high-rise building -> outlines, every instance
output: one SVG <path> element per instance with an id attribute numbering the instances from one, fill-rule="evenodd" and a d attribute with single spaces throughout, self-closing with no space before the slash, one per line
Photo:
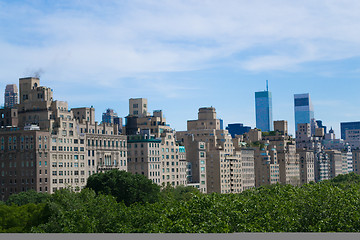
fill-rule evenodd
<path id="1" fill-rule="evenodd" d="M 272 93 L 267 90 L 265 91 L 255 92 L 256 115 L 256 127 L 264 132 L 268 132 L 273 130 L 273 126 L 272 107 Z"/>
<path id="2" fill-rule="evenodd" d="M 125 131 L 128 136 L 128 171 L 135 174 L 142 174 L 157 184 L 162 185 L 170 185 L 175 186 L 187 184 L 187 165 L 185 148 L 177 143 L 175 136 L 175 132 L 166 121 L 161 110 L 154 110 L 152 116 L 147 111 L 147 99 L 143 98 L 129 100 L 129 114 L 126 118 L 126 122 Z"/>
<path id="3" fill-rule="evenodd" d="M 287 128 L 288 130 L 288 123 L 284 120 L 274 121 L 274 128 L 275 134 L 264 135 L 262 139 L 268 142 L 270 148 L 275 148 L 277 153 L 277 160 L 279 165 L 279 169 L 280 177 L 279 179 L 280 183 L 287 184 L 296 185 L 300 185 L 299 160 L 299 154 L 296 153 L 296 144 L 295 139 L 288 135 Z"/>
<path id="4" fill-rule="evenodd" d="M 177 132 L 176 134 L 178 141 L 186 147 L 186 159 L 190 162 L 192 175 L 193 185 L 197 182 L 201 192 L 208 193 L 216 192 L 221 193 L 238 193 L 255 185 L 254 176 L 254 151 L 251 149 L 241 149 L 234 146 L 233 140 L 227 130 L 222 130 L 220 120 L 216 118 L 216 112 L 214 107 L 205 107 L 199 109 L 197 120 L 188 120 L 187 125 L 187 131 Z"/>
<path id="5" fill-rule="evenodd" d="M 235 135 L 241 135 L 245 133 L 250 132 L 248 131 L 252 128 L 250 127 L 242 125 L 244 124 L 239 123 L 235 123 L 233 124 L 228 124 L 228 127 L 227 125 L 226 130 L 228 130 L 232 137 L 233 138 L 235 138 Z"/>
<path id="6" fill-rule="evenodd" d="M 6 87 L 4 97 L 4 107 L 7 108 L 13 108 L 18 102 L 18 92 L 17 85 L 15 84 L 7 84 Z"/>
<path id="7" fill-rule="evenodd" d="M 75 192 L 86 186 L 87 178 L 94 173 L 106 171 L 112 169 L 127 170 L 127 137 L 118 134 L 117 125 L 106 123 L 98 124 L 95 120 L 95 109 L 85 107 L 68 109 L 67 102 L 53 100 L 53 90 L 47 87 L 40 86 L 40 78 L 20 78 L 19 82 L 20 90 L 20 103 L 13 109 L 4 109 L 17 111 L 0 113 L 4 115 L 6 128 L 0 128 L 0 164 L 8 168 L 0 173 L 0 200 L 6 200 L 11 194 L 32 189 L 36 191 L 52 193 L 63 188 L 72 188 Z"/>
<path id="8" fill-rule="evenodd" d="M 318 128 L 323 128 L 324 130 L 325 135 L 327 132 L 327 127 L 322 124 L 324 123 L 320 120 L 316 120 L 316 121 Z"/>
<path id="9" fill-rule="evenodd" d="M 314 112 L 309 93 L 304 93 L 306 94 L 295 94 L 294 97 L 294 102 L 295 118 L 295 122 L 296 132 L 298 128 L 298 124 L 308 123 L 311 124 L 314 122 L 316 123 L 314 119 Z"/>
<path id="10" fill-rule="evenodd" d="M 344 122 L 340 123 L 341 129 L 341 139 L 347 140 L 346 135 L 346 130 L 360 130 L 360 121 L 356 122 Z"/>
<path id="11" fill-rule="evenodd" d="M 108 108 L 102 115 L 102 122 L 105 123 L 114 123 L 114 118 L 118 117 L 116 112 L 112 109 Z"/>
<path id="12" fill-rule="evenodd" d="M 147 99 L 143 98 L 133 98 L 129 99 L 129 116 L 144 117 L 148 115 L 147 108 Z"/>

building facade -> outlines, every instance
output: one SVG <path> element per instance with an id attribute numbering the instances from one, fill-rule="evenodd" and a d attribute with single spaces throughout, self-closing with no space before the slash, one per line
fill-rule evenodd
<path id="1" fill-rule="evenodd" d="M 306 94 L 295 94 L 294 96 L 294 100 L 295 120 L 295 127 L 296 131 L 298 128 L 298 124 L 309 123 L 309 124 L 314 123 L 316 123 L 314 119 L 314 112 L 313 105 L 312 105 L 309 93 L 304 93 Z"/>
<path id="2" fill-rule="evenodd" d="M 172 186 L 187 185 L 188 175 L 188 166 L 185 148 L 176 141 L 175 132 L 166 121 L 161 110 L 157 110 L 153 111 L 153 115 L 147 112 L 147 99 L 141 98 L 129 99 L 129 114 L 126 118 L 125 132 L 127 133 L 129 141 L 128 156 L 128 161 L 129 171 L 135 174 L 143 174 L 156 183 L 163 186 L 170 185 Z"/>
<path id="3" fill-rule="evenodd" d="M 222 130 L 220 124 L 220 120 L 216 118 L 216 113 L 215 108 L 211 107 L 199 108 L 198 120 L 189 120 L 187 124 L 187 131 L 177 132 L 177 139 L 184 145 L 187 150 L 187 159 L 193 167 L 192 171 L 193 181 L 199 181 L 199 185 L 203 192 L 210 193 L 214 192 L 223 193 L 238 193 L 244 190 L 243 180 L 247 181 L 245 185 L 246 189 L 254 187 L 254 179 L 250 178 L 254 176 L 254 160 L 250 152 L 254 150 L 243 151 L 235 148 L 234 144 L 230 135 L 227 130 Z M 200 147 L 191 147 L 191 145 L 196 146 Z"/>
<path id="4" fill-rule="evenodd" d="M 53 100 L 53 90 L 47 87 L 40 86 L 40 80 L 36 78 L 20 78 L 19 82 L 20 90 L 20 103 L 16 106 L 18 113 L 16 117 L 18 121 L 17 126 L 0 131 L 0 139 L 4 136 L 4 142 L 16 139 L 17 143 L 4 147 L 2 154 L 2 161 L 6 167 L 13 158 L 14 145 L 25 158 L 24 166 L 33 168 L 23 174 L 29 178 L 22 178 L 25 182 L 30 181 L 33 185 L 21 187 L 16 187 L 16 191 L 21 191 L 29 189 L 33 189 L 39 192 L 45 192 L 52 193 L 58 189 L 69 188 L 79 192 L 86 184 L 87 178 L 94 173 L 101 172 L 111 169 L 127 170 L 127 141 L 126 136 L 118 135 L 117 126 L 110 124 L 98 124 L 95 120 L 95 108 L 77 108 L 69 109 L 66 102 Z M 3 189 L 10 189 L 15 180 L 10 181 L 15 172 L 8 169 L 0 176 Z M 20 161 L 17 165 L 16 174 L 21 174 L 23 165 Z M 0 197 L 4 199 L 8 197 L 8 190 Z"/>
<path id="5" fill-rule="evenodd" d="M 243 135 L 245 133 L 250 132 L 248 131 L 252 128 L 250 127 L 242 125 L 244 124 L 238 123 L 236 123 L 232 124 L 228 124 L 228 126 L 226 128 L 231 135 L 233 139 L 237 135 Z"/>
<path id="6" fill-rule="evenodd" d="M 256 128 L 260 129 L 264 132 L 268 132 L 273 130 L 273 126 L 272 105 L 272 93 L 268 91 L 262 91 L 260 92 L 255 92 L 255 96 L 256 114 Z"/>
<path id="7" fill-rule="evenodd" d="M 347 140 L 346 135 L 346 130 L 360 130 L 360 121 L 356 122 L 344 122 L 340 123 L 341 133 L 341 139 Z"/>
<path id="8" fill-rule="evenodd" d="M 18 89 L 16 84 L 10 84 L 6 85 L 4 96 L 4 107 L 7 108 L 13 108 L 17 103 L 18 105 Z"/>

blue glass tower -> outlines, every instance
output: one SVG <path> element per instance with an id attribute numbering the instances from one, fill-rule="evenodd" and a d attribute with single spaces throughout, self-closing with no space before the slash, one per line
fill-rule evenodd
<path id="1" fill-rule="evenodd" d="M 264 132 L 273 131 L 273 127 L 272 108 L 272 94 L 267 89 L 266 91 L 256 92 L 255 91 L 256 112 L 256 128 L 260 129 Z"/>
<path id="2" fill-rule="evenodd" d="M 295 128 L 297 131 L 298 124 L 303 123 L 307 123 L 311 124 L 312 123 L 312 119 L 314 119 L 314 112 L 313 105 L 312 105 L 309 93 L 305 93 L 307 94 L 295 94 L 294 96 L 294 100 L 295 120 Z"/>

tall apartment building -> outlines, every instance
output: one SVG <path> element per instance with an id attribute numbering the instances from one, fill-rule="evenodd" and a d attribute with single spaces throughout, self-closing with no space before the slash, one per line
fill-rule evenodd
<path id="1" fill-rule="evenodd" d="M 177 139 L 183 144 L 187 150 L 187 159 L 193 167 L 192 172 L 193 180 L 198 181 L 203 192 L 209 193 L 213 192 L 224 193 L 238 193 L 244 190 L 243 180 L 242 176 L 254 176 L 253 172 L 249 172 L 254 163 L 248 163 L 253 161 L 251 150 L 240 150 L 236 151 L 231 136 L 227 130 L 222 130 L 220 125 L 220 120 L 216 118 L 216 113 L 215 108 L 211 107 L 199 108 L 198 120 L 189 120 L 187 123 L 187 131 L 177 132 Z M 247 178 L 246 188 L 253 187 L 254 180 L 250 181 Z"/>
<path id="2" fill-rule="evenodd" d="M 172 130 L 169 124 L 166 124 L 166 119 L 163 115 L 162 110 L 154 110 L 152 116 L 147 111 L 147 99 L 143 98 L 139 98 L 135 99 L 129 99 L 129 114 L 126 118 L 125 131 L 127 135 L 136 135 L 141 134 L 141 130 L 146 129 L 150 131 L 150 134 L 155 135 L 156 138 L 159 138 L 164 131 L 170 131 Z"/>
<path id="3" fill-rule="evenodd" d="M 345 131 L 345 142 L 349 144 L 349 146 L 353 149 L 359 149 L 360 147 L 360 129 L 348 129 L 346 130 Z"/>
<path id="4" fill-rule="evenodd" d="M 18 105 L 18 92 L 17 85 L 15 84 L 9 84 L 7 85 L 6 86 L 4 96 L 4 107 L 7 108 L 13 108 L 17 103 Z"/>
<path id="5" fill-rule="evenodd" d="M 20 102 L 16 107 L 18 111 L 18 124 L 15 128 L 0 130 L 0 138 L 4 136 L 4 144 L 12 139 L 13 144 L 3 148 L 0 152 L 1 161 L 3 166 L 12 166 L 13 170 L 4 170 L 1 176 L 2 188 L 1 198 L 6 199 L 11 188 L 17 192 L 32 188 L 37 191 L 51 193 L 62 188 L 69 187 L 76 191 L 84 187 L 89 176 L 94 173 L 114 169 L 127 170 L 127 148 L 126 137 L 118 134 L 114 125 L 110 124 L 102 124 L 98 125 L 95 121 L 95 108 L 82 108 L 68 109 L 67 102 L 53 101 L 53 90 L 47 87 L 40 86 L 40 80 L 36 78 L 20 78 L 19 82 L 20 90 Z M 19 150 L 16 154 L 18 159 L 24 159 L 24 163 L 12 165 L 14 147 Z M 14 185 L 14 177 L 22 179 L 15 182 L 19 185 Z M 23 169 L 28 166 L 33 168 L 27 172 Z"/>
<path id="6" fill-rule="evenodd" d="M 161 185 L 162 183 L 162 179 L 161 144 L 161 139 L 156 139 L 155 137 L 144 134 L 145 135 L 134 135 L 128 137 L 128 171 L 135 174 L 142 174 L 155 183 Z"/>
<path id="7" fill-rule="evenodd" d="M 175 135 L 174 131 L 164 131 L 161 135 L 161 164 L 162 172 L 161 170 L 162 180 L 162 184 L 175 186 L 182 185 L 187 185 L 187 162 L 185 148 L 184 146 L 180 146 L 176 141 Z"/>
<path id="8" fill-rule="evenodd" d="M 350 146 L 346 146 L 342 151 L 343 158 L 346 158 L 347 159 L 348 173 L 353 172 L 353 157 L 352 150 Z"/>
<path id="9" fill-rule="evenodd" d="M 264 132 L 268 132 L 273 130 L 273 126 L 272 105 L 272 93 L 267 90 L 265 91 L 255 92 L 256 115 L 256 128 L 260 129 Z"/>
<path id="10" fill-rule="evenodd" d="M 296 132 L 298 129 L 298 124 L 302 124 L 307 123 L 314 125 L 316 123 L 314 117 L 314 112 L 313 105 L 312 105 L 309 93 L 304 93 L 306 94 L 295 94 L 294 96 L 294 100 L 295 120 L 295 124 Z"/>
<path id="11" fill-rule="evenodd" d="M 207 144 L 205 142 L 196 140 L 193 134 L 186 134 L 183 132 L 177 132 L 176 135 L 177 138 L 186 149 L 186 157 L 188 165 L 188 185 L 198 188 L 200 192 L 205 193 L 207 192 L 207 183 L 206 168 L 207 164 L 206 159 L 207 154 L 206 149 Z"/>
<path id="12" fill-rule="evenodd" d="M 114 118 L 117 118 L 118 116 L 116 112 L 112 109 L 108 108 L 102 115 L 102 122 L 105 123 L 114 123 Z"/>
<path id="13" fill-rule="evenodd" d="M 330 169 L 329 174 L 329 178 L 334 178 L 339 175 L 342 174 L 347 174 L 348 172 L 348 167 L 347 158 L 344 158 L 341 152 L 337 150 L 326 150 L 327 155 L 328 153 L 329 159 L 329 163 Z"/>
<path id="14" fill-rule="evenodd" d="M 277 162 L 279 166 L 279 172 L 280 176 L 279 181 L 284 184 L 299 185 L 300 183 L 299 160 L 299 156 L 296 152 L 295 140 L 290 137 L 287 132 L 288 126 L 287 121 L 281 120 L 283 121 L 274 121 L 275 128 L 273 133 L 264 133 L 261 140 L 260 140 L 262 144 L 269 144 L 269 149 L 276 149 L 277 155 Z"/>
<path id="15" fill-rule="evenodd" d="M 280 169 L 277 156 L 277 151 L 275 147 L 271 147 L 266 140 L 265 143 L 261 143 L 259 147 L 254 147 L 255 153 L 254 160 L 255 158 L 255 186 L 257 187 L 267 185 L 275 184 L 280 182 Z"/>
<path id="16" fill-rule="evenodd" d="M 352 151 L 353 157 L 353 172 L 357 174 L 360 174 L 360 150 L 358 149 Z"/>
<path id="17" fill-rule="evenodd" d="M 322 143 L 324 136 L 322 128 L 316 130 L 316 134 L 313 135 L 311 132 L 311 124 L 309 123 L 298 124 L 298 129 L 296 133 L 296 143 L 297 149 L 305 149 L 311 151 L 313 151 L 314 155 L 314 173 L 315 181 L 317 182 L 331 178 L 330 177 L 330 161 L 329 156 L 324 147 Z"/>
<path id="18" fill-rule="evenodd" d="M 187 185 L 187 164 L 185 148 L 176 142 L 175 133 L 166 122 L 161 110 L 157 110 L 153 111 L 153 115 L 147 112 L 147 100 L 143 98 L 129 100 L 129 114 L 126 118 L 126 124 L 125 128 L 129 139 L 128 158 L 128 167 L 130 172 L 137 174 L 142 174 L 146 176 L 154 182 L 160 185 L 170 185 L 174 186 L 183 185 Z M 148 149 L 149 147 L 154 149 Z"/>
<path id="19" fill-rule="evenodd" d="M 310 150 L 304 149 L 297 149 L 297 153 L 299 154 L 299 162 L 300 180 L 300 184 L 304 184 L 315 181 L 314 162 L 314 152 Z"/>

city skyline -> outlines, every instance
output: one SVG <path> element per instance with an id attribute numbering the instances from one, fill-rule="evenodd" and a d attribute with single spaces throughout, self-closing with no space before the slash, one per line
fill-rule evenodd
<path id="1" fill-rule="evenodd" d="M 358 13 L 359 3 L 355 1 L 340 3 L 334 1 L 291 3 L 279 1 L 274 4 L 265 1 L 247 2 L 218 2 L 198 3 L 193 1 L 171 2 L 134 1 L 123 3 L 112 1 L 101 3 L 95 1 L 79 2 L 67 1 L 51 4 L 41 1 L 32 2 L 24 1 L 10 2 L 0 1 L 1 14 L 0 35 L 0 49 L 3 53 L 0 60 L 4 70 L 0 79 L 0 93 L 3 97 L 6 84 L 17 83 L 20 77 L 40 75 L 43 84 L 56 90 L 54 94 L 55 99 L 66 99 L 71 107 L 94 105 L 96 109 L 96 119 L 100 122 L 102 113 L 108 108 L 113 108 L 122 118 L 128 114 L 127 103 L 128 98 L 144 97 L 150 99 L 150 110 L 162 109 L 172 127 L 178 130 L 186 130 L 186 120 L 196 118 L 196 112 L 199 107 L 214 106 L 220 118 L 224 119 L 224 126 L 230 123 L 241 123 L 255 128 L 255 111 L 254 92 L 265 90 L 265 80 L 268 78 L 273 98 L 273 120 L 288 120 L 290 133 L 294 134 L 293 94 L 310 93 L 317 119 L 322 120 L 325 125 L 334 129 L 337 137 L 340 137 L 340 122 L 360 121 L 360 113 L 357 104 L 360 99 L 356 90 L 360 85 L 358 79 L 360 54 L 358 33 L 351 31 L 360 25 Z"/>

